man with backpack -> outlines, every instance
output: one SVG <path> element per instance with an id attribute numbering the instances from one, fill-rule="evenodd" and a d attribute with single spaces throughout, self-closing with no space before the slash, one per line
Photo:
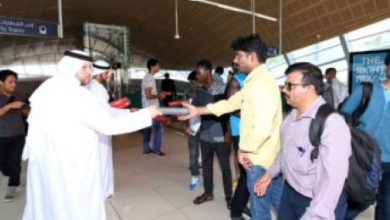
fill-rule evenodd
<path id="1" fill-rule="evenodd" d="M 313 220 L 317 219 L 338 220 L 343 220 L 346 212 L 346 196 L 344 190 L 344 184 L 348 174 L 349 160 L 351 153 L 351 136 L 348 126 L 340 115 L 332 113 L 327 118 L 324 125 L 319 146 L 314 147 L 309 136 L 313 119 L 317 117 L 318 112 L 326 102 L 321 96 L 324 90 L 324 85 L 321 70 L 313 64 L 307 63 L 297 63 L 290 66 L 285 72 L 287 76 L 285 86 L 283 90 L 288 104 L 294 109 L 288 114 L 281 126 L 281 138 L 282 144 L 281 149 L 277 157 L 266 173 L 257 180 L 255 186 L 256 193 L 260 196 L 266 195 L 268 186 L 272 179 L 282 173 L 285 178 L 285 182 L 278 214 L 278 220 Z"/>
<path id="2" fill-rule="evenodd" d="M 390 137 L 389 133 L 390 127 L 390 65 L 390 50 L 385 58 L 385 63 L 387 70 L 387 78 L 381 82 L 379 81 L 373 83 L 369 97 L 365 97 L 367 92 L 364 92 L 365 88 L 363 85 L 353 91 L 351 95 L 342 107 L 342 112 L 351 113 L 359 108 L 362 99 L 366 98 L 370 99 L 365 108 L 361 112 L 361 117 L 358 118 L 358 128 L 370 135 L 379 145 L 382 152 L 381 159 L 381 165 L 382 171 L 380 176 L 381 178 L 376 199 L 375 216 L 375 220 L 381 220 L 390 219 Z M 348 202 L 348 210 L 346 220 L 354 219 L 358 214 L 366 209 L 371 204 L 367 202 L 362 202 L 358 203 L 354 202 Z"/>

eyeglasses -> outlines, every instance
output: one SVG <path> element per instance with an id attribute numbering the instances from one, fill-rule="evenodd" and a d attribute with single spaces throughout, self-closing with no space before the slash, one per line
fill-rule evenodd
<path id="1" fill-rule="evenodd" d="M 291 91 L 292 87 L 295 86 L 306 86 L 311 84 L 305 83 L 297 83 L 285 82 L 285 89 L 286 87 L 287 91 Z"/>

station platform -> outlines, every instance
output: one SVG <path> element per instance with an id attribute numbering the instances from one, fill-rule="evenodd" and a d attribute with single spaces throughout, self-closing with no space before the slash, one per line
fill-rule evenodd
<path id="1" fill-rule="evenodd" d="M 112 199 L 106 202 L 107 220 L 229 220 L 229 211 L 227 210 L 224 198 L 221 173 L 216 160 L 214 164 L 214 184 L 215 188 L 214 197 L 214 201 L 209 202 L 199 205 L 194 205 L 192 201 L 197 196 L 203 193 L 203 183 L 201 183 L 196 191 L 190 191 L 187 186 L 190 179 L 190 173 L 188 169 L 188 157 L 187 140 L 184 134 L 176 129 L 171 129 L 165 128 L 163 135 L 163 144 L 162 149 L 167 155 L 162 157 L 152 154 L 142 155 L 142 133 L 138 132 L 114 137 L 113 142 L 115 178 L 115 193 Z M 21 220 L 25 203 L 25 188 L 23 183 L 17 192 L 17 196 L 13 202 L 9 203 L 0 200 L 0 220 Z M 370 207 L 365 213 L 361 214 L 357 220 L 373 220 L 373 207 Z M 3 176 L 0 181 L 0 195 L 3 196 L 5 191 L 7 178 Z M 23 181 L 25 181 L 25 171 L 26 165 L 24 162 L 23 167 Z M 236 176 L 232 165 L 233 177 L 234 179 Z M 233 158 L 231 155 L 231 164 L 233 164 Z M 272 219 L 276 219 L 274 215 Z"/>

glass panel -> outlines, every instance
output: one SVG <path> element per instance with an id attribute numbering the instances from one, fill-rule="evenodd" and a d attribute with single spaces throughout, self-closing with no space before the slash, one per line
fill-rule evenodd
<path id="1" fill-rule="evenodd" d="M 325 49 L 336 46 L 336 45 L 340 45 L 340 39 L 337 37 L 315 44 L 311 45 L 301 49 L 291 52 L 291 56 L 292 55 L 294 59 L 298 59 L 310 54 L 312 54 L 320 50 L 324 50 Z"/>
<path id="2" fill-rule="evenodd" d="M 24 64 L 25 70 L 26 70 L 26 74 L 35 76 L 39 76 L 42 75 L 42 70 L 39 65 L 40 64 L 34 64 L 30 63 L 32 64 Z"/>
<path id="3" fill-rule="evenodd" d="M 269 58 L 266 60 L 266 64 L 269 69 L 281 64 L 286 63 L 286 61 L 283 55 L 278 55 L 280 56 L 274 56 L 276 57 Z"/>
<path id="4" fill-rule="evenodd" d="M 340 59 L 345 57 L 344 52 L 340 44 L 339 46 L 333 47 L 326 50 L 320 51 L 321 52 L 311 54 L 307 56 L 302 57 L 295 59 L 295 62 L 309 62 L 318 65 L 324 63 L 329 62 L 333 60 Z"/>
<path id="5" fill-rule="evenodd" d="M 185 81 L 187 81 L 187 77 L 190 72 L 191 71 L 183 71 L 171 70 L 161 69 L 160 72 L 155 75 L 155 78 L 158 79 L 163 79 L 165 73 L 169 73 L 170 74 L 170 78 L 174 80 Z M 147 69 L 145 68 L 131 68 L 128 70 L 130 73 L 130 79 L 143 79 L 146 73 L 147 73 Z M 227 72 L 225 68 L 224 75 L 226 74 L 227 76 Z"/>
<path id="6" fill-rule="evenodd" d="M 390 18 L 386 19 L 381 21 L 367 26 L 345 34 L 345 37 L 347 41 L 352 41 L 356 39 L 364 37 L 370 35 L 374 35 L 374 34 L 388 30 L 390 30 Z"/>
<path id="7" fill-rule="evenodd" d="M 379 49 L 386 48 L 390 47 L 390 31 L 386 32 L 356 40 L 348 43 L 349 49 L 349 50 L 353 52 L 358 51 L 363 51 Z"/>
<path id="8" fill-rule="evenodd" d="M 277 81 L 278 85 L 284 85 L 285 81 L 286 81 L 286 77 L 280 77 L 282 78 L 277 78 Z"/>
<path id="9" fill-rule="evenodd" d="M 269 70 L 272 74 L 273 72 L 273 74 L 275 77 L 276 78 L 284 77 L 285 70 L 289 67 L 288 66 L 285 62 L 284 64 L 276 66 L 277 67 L 271 68 Z"/>
<path id="10" fill-rule="evenodd" d="M 18 76 L 22 76 L 22 75 L 25 76 L 26 74 L 26 72 L 22 62 L 20 60 L 18 61 L 13 63 L 8 66 L 9 67 L 4 68 L 4 69 L 8 68 L 17 73 L 18 73 Z M 22 78 L 24 77 L 20 77 Z"/>

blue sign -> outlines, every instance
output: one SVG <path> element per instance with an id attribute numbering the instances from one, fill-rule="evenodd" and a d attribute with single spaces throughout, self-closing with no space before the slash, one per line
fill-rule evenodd
<path id="1" fill-rule="evenodd" d="M 58 27 L 57 23 L 52 22 L 36 21 L 16 18 L 0 17 L 0 34 L 13 35 L 29 36 L 46 37 L 58 37 Z"/>
<path id="2" fill-rule="evenodd" d="M 388 50 L 381 51 L 372 51 L 351 53 L 350 60 L 350 75 L 349 79 L 350 91 L 354 90 L 361 82 L 370 82 L 381 81 L 386 79 L 386 67 L 384 63 L 385 58 Z"/>

